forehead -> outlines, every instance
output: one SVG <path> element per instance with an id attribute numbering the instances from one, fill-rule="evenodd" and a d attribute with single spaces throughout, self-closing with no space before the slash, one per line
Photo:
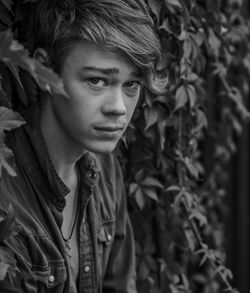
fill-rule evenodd
<path id="1" fill-rule="evenodd" d="M 113 68 L 112 73 L 115 74 L 122 70 L 124 73 L 131 74 L 138 73 L 139 76 L 140 69 L 127 57 L 123 54 L 118 51 L 112 50 L 102 45 L 99 45 L 85 41 L 79 41 L 72 46 L 64 60 L 63 65 L 64 70 L 79 70 L 83 68 L 88 68 L 93 67 L 98 68 L 109 69 Z"/>

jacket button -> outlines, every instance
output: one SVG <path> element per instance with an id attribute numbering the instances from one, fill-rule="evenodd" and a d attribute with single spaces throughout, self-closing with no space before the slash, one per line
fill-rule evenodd
<path id="1" fill-rule="evenodd" d="M 55 281 L 55 277 L 52 275 L 50 275 L 49 278 L 49 282 L 52 283 Z"/>
<path id="2" fill-rule="evenodd" d="M 88 177 L 91 179 L 96 179 L 97 177 L 97 173 L 94 171 L 89 171 L 88 173 Z"/>
<path id="3" fill-rule="evenodd" d="M 85 266 L 84 270 L 86 273 L 90 271 L 90 267 L 89 266 Z"/>
<path id="4" fill-rule="evenodd" d="M 108 241 L 111 241 L 112 239 L 112 237 L 110 233 L 107 237 Z"/>

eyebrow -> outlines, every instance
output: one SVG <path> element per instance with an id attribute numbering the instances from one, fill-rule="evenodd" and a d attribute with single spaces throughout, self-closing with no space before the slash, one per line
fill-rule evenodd
<path id="1" fill-rule="evenodd" d="M 101 73 L 107 75 L 117 74 L 119 73 L 119 69 L 115 67 L 113 68 L 103 68 L 91 66 L 86 66 L 81 69 L 83 70 L 92 71 Z M 131 75 L 135 77 L 141 78 L 142 76 L 141 72 L 136 70 L 137 71 L 133 71 L 132 70 Z"/>

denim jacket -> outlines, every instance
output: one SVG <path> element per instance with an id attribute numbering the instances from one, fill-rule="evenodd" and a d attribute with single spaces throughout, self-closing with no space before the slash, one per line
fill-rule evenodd
<path id="1" fill-rule="evenodd" d="M 0 217 L 4 217 L 10 203 L 14 209 L 16 221 L 20 228 L 19 232 L 8 239 L 0 242 L 0 263 L 2 253 L 7 253 L 10 267 L 16 262 L 17 271 L 7 274 L 6 278 L 0 284 L 0 292 L 41 293 L 71 293 L 72 278 L 70 268 L 70 264 L 65 241 L 61 234 L 62 212 L 65 205 L 65 197 L 70 191 L 57 174 L 49 156 L 40 128 L 34 125 L 25 125 L 9 133 L 7 139 L 7 144 L 14 152 L 17 177 L 12 177 L 3 171 L 0 181 Z M 80 205 L 79 244 L 79 275 L 77 287 L 79 293 L 102 293 L 123 292 L 135 293 L 135 278 L 134 243 L 132 231 L 126 208 L 126 200 L 121 171 L 118 164 L 113 155 L 95 155 L 86 153 L 78 163 L 81 178 L 80 187 Z"/>

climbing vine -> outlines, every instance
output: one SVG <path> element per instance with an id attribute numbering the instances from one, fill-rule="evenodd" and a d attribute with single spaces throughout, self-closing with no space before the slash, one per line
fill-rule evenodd
<path id="1" fill-rule="evenodd" d="M 196 1 L 162 0 L 152 1 L 148 0 L 162 44 L 163 56 L 158 71 L 169 76 L 168 91 L 166 95 L 158 96 L 148 92 L 144 93 L 141 105 L 137 110 L 133 124 L 126 137 L 126 146 L 122 145 L 121 149 L 127 185 L 130 196 L 130 207 L 137 243 L 138 287 L 140 292 L 223 292 L 238 292 L 231 284 L 233 276 L 231 271 L 226 267 L 225 242 L 225 228 L 223 223 L 227 211 L 225 207 L 226 189 L 228 177 L 228 164 L 232 156 L 237 150 L 234 137 L 242 133 L 242 122 L 249 120 L 249 113 L 245 106 L 244 100 L 249 92 L 248 86 L 249 70 L 249 24 L 243 13 L 244 5 L 243 1 Z M 236 76 L 235 71 L 243 73 Z"/>

